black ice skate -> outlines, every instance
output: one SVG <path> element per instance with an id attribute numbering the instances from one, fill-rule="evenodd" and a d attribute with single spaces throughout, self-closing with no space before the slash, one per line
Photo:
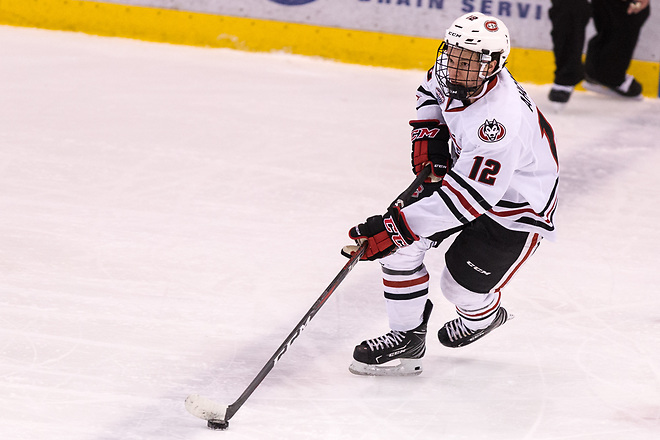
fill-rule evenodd
<path id="1" fill-rule="evenodd" d="M 462 320 L 458 318 L 448 322 L 438 331 L 438 337 L 442 345 L 449 347 L 461 347 L 476 341 L 504 323 L 509 319 L 514 317 L 508 314 L 504 308 L 500 307 L 497 313 L 495 320 L 486 328 L 478 330 L 471 330 L 464 326 Z"/>
<path id="2" fill-rule="evenodd" d="M 427 330 L 427 325 L 433 306 L 430 300 L 427 300 L 423 314 L 423 321 L 417 328 L 407 331 L 397 331 L 393 330 L 380 337 L 364 341 L 360 345 L 356 346 L 353 354 L 354 360 L 349 367 L 349 371 L 358 375 L 381 376 L 396 376 L 419 375 L 422 371 L 421 359 L 425 353 L 425 341 Z M 398 364 L 390 364 L 391 361 L 398 361 Z"/>

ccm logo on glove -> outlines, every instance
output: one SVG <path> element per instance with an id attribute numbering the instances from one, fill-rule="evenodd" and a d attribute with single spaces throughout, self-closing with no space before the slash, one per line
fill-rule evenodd
<path id="1" fill-rule="evenodd" d="M 411 132 L 412 150 L 411 157 L 411 162 L 413 173 L 418 174 L 429 162 L 432 166 L 432 174 L 424 182 L 435 182 L 440 181 L 447 172 L 451 164 L 451 156 L 449 148 L 449 143 L 450 135 L 447 125 L 441 123 L 437 120 L 414 120 L 409 122 L 413 129 Z"/>
<path id="2" fill-rule="evenodd" d="M 414 141 L 421 138 L 435 138 L 441 130 L 438 128 L 429 129 L 427 128 L 420 128 L 418 129 L 413 129 L 411 133 L 411 141 L 415 142 Z"/>
<path id="3" fill-rule="evenodd" d="M 400 233 L 396 226 L 396 225 L 392 218 L 386 217 L 383 221 L 385 229 L 388 232 L 393 243 L 399 248 L 408 246 L 409 245 Z"/>
<path id="4" fill-rule="evenodd" d="M 409 228 L 404 215 L 398 207 L 392 206 L 387 211 L 385 215 L 380 215 L 369 217 L 365 222 L 355 226 L 349 230 L 349 237 L 357 242 L 358 246 L 346 246 L 342 249 L 342 254 L 348 258 L 352 252 L 355 252 L 360 244 L 366 241 L 368 246 L 361 260 L 375 260 L 389 255 L 394 252 L 399 248 L 408 246 L 420 238 Z"/>

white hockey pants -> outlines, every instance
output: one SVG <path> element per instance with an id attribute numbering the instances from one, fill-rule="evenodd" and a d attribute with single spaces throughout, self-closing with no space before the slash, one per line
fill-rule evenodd
<path id="1" fill-rule="evenodd" d="M 380 260 L 383 273 L 384 292 L 390 327 L 393 330 L 406 331 L 415 328 L 421 324 L 425 303 L 428 296 L 429 280 L 429 275 L 423 263 L 425 253 L 431 248 L 433 241 L 422 238 L 410 246 L 400 249 L 395 253 Z M 489 293 L 477 293 L 469 291 L 457 283 L 445 267 L 441 275 L 440 285 L 444 296 L 455 305 L 459 314 L 468 328 L 475 329 L 485 328 L 494 320 L 500 301 L 500 295 L 499 290 Z"/>

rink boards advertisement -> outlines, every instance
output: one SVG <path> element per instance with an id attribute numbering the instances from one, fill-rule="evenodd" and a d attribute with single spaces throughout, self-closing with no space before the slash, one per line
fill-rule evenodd
<path id="1" fill-rule="evenodd" d="M 551 0 L 524 0 L 520 1 L 502 0 L 106 0 L 106 2 L 191 11 L 221 15 L 256 18 L 289 22 L 430 38 L 441 39 L 447 26 L 457 17 L 463 14 L 476 11 L 501 18 L 510 29 L 513 47 L 551 50 L 550 32 L 552 28 L 547 14 L 551 4 Z M 651 15 L 644 28 L 635 56 L 639 60 L 660 61 L 660 48 L 657 44 L 660 39 L 660 16 Z"/>
<path id="2" fill-rule="evenodd" d="M 442 39 L 446 27 L 458 16 L 468 12 L 479 11 L 503 18 L 512 31 L 513 46 L 546 49 L 551 48 L 547 41 L 550 29 L 547 13 L 550 0 L 529 0 L 520 2 L 496 0 L 108 0 L 113 3 L 127 3 L 138 5 L 165 8 L 185 9 L 191 11 L 233 16 L 265 19 L 393 34 Z"/>
<path id="3" fill-rule="evenodd" d="M 513 50 L 509 65 L 519 80 L 540 83 L 552 82 L 554 68 L 548 11 L 551 6 L 550 0 L 228 0 L 106 0 L 101 2 L 89 0 L 0 0 L 0 23 L 80 31 L 102 35 L 111 35 L 174 43 L 257 51 L 277 51 L 328 58 L 346 62 L 401 68 L 427 68 L 434 58 L 435 50 L 447 26 L 457 17 L 468 12 L 481 12 L 501 18 L 510 30 Z M 630 70 L 644 85 L 646 95 L 657 96 L 660 66 L 660 16 L 653 11 L 643 28 Z M 594 32 L 591 24 L 587 31 L 588 36 Z"/>

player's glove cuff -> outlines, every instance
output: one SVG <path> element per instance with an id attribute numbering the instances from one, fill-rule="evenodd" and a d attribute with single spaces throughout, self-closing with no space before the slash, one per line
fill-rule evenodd
<path id="1" fill-rule="evenodd" d="M 425 182 L 437 181 L 441 180 L 450 168 L 452 162 L 449 147 L 450 134 L 447 125 L 441 123 L 437 120 L 413 120 L 409 122 L 413 128 L 411 135 L 412 144 L 411 163 L 413 171 L 415 175 L 419 174 L 424 167 L 429 163 L 432 165 L 432 174 Z"/>

